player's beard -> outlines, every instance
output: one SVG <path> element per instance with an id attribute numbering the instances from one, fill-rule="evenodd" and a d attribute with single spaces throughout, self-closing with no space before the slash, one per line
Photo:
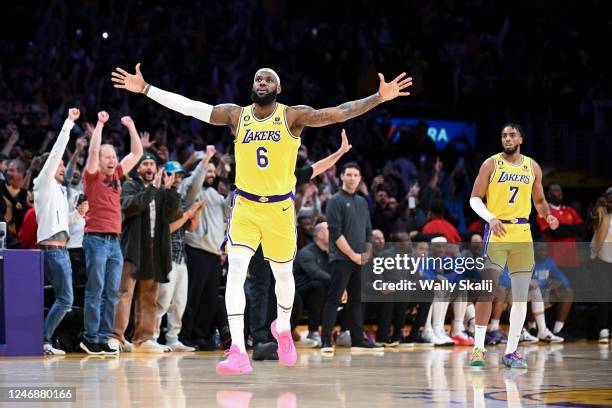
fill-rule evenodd
<path id="1" fill-rule="evenodd" d="M 516 153 L 519 147 L 519 145 L 517 145 L 511 148 L 508 148 L 504 147 L 504 153 L 508 155 L 512 155 L 512 154 Z"/>
<path id="2" fill-rule="evenodd" d="M 263 96 L 260 97 L 256 92 L 252 90 L 251 93 L 251 101 L 260 106 L 265 106 L 269 105 L 275 101 L 277 96 L 277 92 L 276 91 L 272 91 L 267 93 Z"/>

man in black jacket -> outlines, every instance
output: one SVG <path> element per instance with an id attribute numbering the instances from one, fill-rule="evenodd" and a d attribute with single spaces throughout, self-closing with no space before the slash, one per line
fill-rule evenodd
<path id="1" fill-rule="evenodd" d="M 147 353 L 163 353 L 165 349 L 152 340 L 156 321 L 156 302 L 159 284 L 168 282 L 167 276 L 171 269 L 171 256 L 170 223 L 180 216 L 178 212 L 180 197 L 173 187 L 174 175 L 167 175 L 157 170 L 156 157 L 149 153 L 144 153 L 137 169 L 138 174 L 122 184 L 121 200 L 123 215 L 121 246 L 124 258 L 124 264 L 120 287 L 120 297 L 116 312 L 112 338 L 120 343 L 120 347 L 126 351 L 130 347 L 124 336 L 129 321 L 130 311 L 133 295 L 136 290 L 136 300 L 134 324 L 133 347 L 131 351 Z"/>
<path id="2" fill-rule="evenodd" d="M 309 332 L 307 338 L 311 341 L 311 345 L 315 347 L 321 347 L 321 338 L 318 330 L 321 322 L 323 305 L 327 288 L 331 279 L 329 268 L 328 253 L 328 246 L 329 236 L 328 227 L 326 221 L 315 225 L 313 233 L 314 237 L 314 241 L 303 248 L 298 252 L 294 269 L 294 275 L 296 286 L 296 296 L 299 296 L 306 307 L 308 311 L 308 326 Z"/>
<path id="3" fill-rule="evenodd" d="M 365 199 L 356 193 L 357 188 L 361 181 L 361 169 L 355 162 L 349 162 L 343 166 L 341 174 L 342 189 L 329 200 L 326 210 L 326 214 L 329 230 L 329 257 L 332 274 L 322 318 L 322 353 L 333 354 L 334 350 L 331 343 L 331 333 L 337 317 L 337 312 L 344 290 L 348 293 L 347 315 L 351 334 L 352 351 L 383 350 L 380 345 L 364 341 L 363 336 L 363 314 L 361 300 L 361 274 L 360 267 L 366 264 L 371 254 L 372 227 L 369 214 L 368 205 Z"/>

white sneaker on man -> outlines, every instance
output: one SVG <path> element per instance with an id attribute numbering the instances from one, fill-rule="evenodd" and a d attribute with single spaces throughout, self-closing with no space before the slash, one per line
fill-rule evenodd
<path id="1" fill-rule="evenodd" d="M 538 333 L 538 339 L 541 341 L 553 344 L 560 343 L 564 342 L 564 338 L 555 335 L 548 329 L 546 329 L 544 333 Z"/>
<path id="2" fill-rule="evenodd" d="M 438 339 L 438 344 L 434 343 L 435 346 L 453 346 L 455 345 L 455 341 L 444 331 L 438 331 L 434 330 L 434 334 Z"/>
<path id="3" fill-rule="evenodd" d="M 132 352 L 135 353 L 161 354 L 165 352 L 164 348 L 162 347 L 156 342 L 152 340 L 148 340 L 140 344 L 132 346 Z"/>
<path id="4" fill-rule="evenodd" d="M 122 349 L 122 345 L 118 339 L 112 337 L 108 339 L 108 346 L 112 349 L 118 350 L 119 353 L 123 351 Z"/>
<path id="5" fill-rule="evenodd" d="M 421 334 L 422 338 L 427 342 L 432 344 L 436 346 L 455 345 L 451 338 L 450 342 L 446 341 L 438 336 L 437 336 L 433 330 L 423 330 Z"/>
<path id="6" fill-rule="evenodd" d="M 536 337 L 530 334 L 528 330 L 525 328 L 523 328 L 520 335 L 519 342 L 530 343 L 538 343 L 539 339 Z"/>
<path id="7" fill-rule="evenodd" d="M 171 350 L 168 351 L 177 352 L 193 352 L 197 350 L 193 347 L 190 347 L 185 345 L 179 341 L 175 343 L 164 346 L 167 347 Z"/>
<path id="8" fill-rule="evenodd" d="M 608 344 L 609 342 L 609 330 L 607 329 L 603 329 L 600 331 L 598 343 L 603 344 Z"/>
<path id="9" fill-rule="evenodd" d="M 132 352 L 133 348 L 133 344 L 126 340 L 125 340 L 124 344 L 121 347 L 121 351 L 124 352 Z"/>
<path id="10" fill-rule="evenodd" d="M 43 350 L 45 355 L 64 355 L 67 353 L 66 352 L 60 349 L 58 349 L 54 348 L 51 344 L 47 343 L 46 342 L 43 346 Z"/>

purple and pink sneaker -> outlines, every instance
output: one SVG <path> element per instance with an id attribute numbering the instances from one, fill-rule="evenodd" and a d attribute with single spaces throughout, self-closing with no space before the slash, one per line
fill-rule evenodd
<path id="1" fill-rule="evenodd" d="M 252 368 L 248 354 L 240 351 L 239 347 L 235 345 L 232 345 L 229 350 L 225 351 L 226 360 L 219 362 L 216 366 L 216 372 L 220 375 L 231 375 L 248 374 L 252 372 Z"/>
<path id="2" fill-rule="evenodd" d="M 287 366 L 292 366 L 296 364 L 297 360 L 297 352 L 291 334 L 291 330 L 284 331 L 279 333 L 276 329 L 276 320 L 274 320 L 271 325 L 271 331 L 278 344 L 278 348 L 277 351 L 279 359 L 280 364 Z"/>
<path id="3" fill-rule="evenodd" d="M 502 362 L 506 367 L 511 368 L 516 368 L 527 369 L 527 363 L 525 359 L 516 351 L 512 353 L 504 355 L 502 358 Z"/>

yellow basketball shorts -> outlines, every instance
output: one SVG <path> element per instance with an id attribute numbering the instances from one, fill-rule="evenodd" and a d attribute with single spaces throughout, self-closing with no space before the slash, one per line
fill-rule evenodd
<path id="1" fill-rule="evenodd" d="M 236 195 L 227 224 L 226 239 L 226 247 L 247 248 L 255 252 L 261 243 L 265 260 L 281 263 L 291 262 L 295 257 L 297 248 L 297 242 L 295 222 L 295 206 L 293 198 L 288 198 L 282 201 L 264 203 L 250 200 L 240 195 Z"/>
<path id="2" fill-rule="evenodd" d="M 532 237 L 529 224 L 504 224 L 506 235 L 502 237 L 494 235 L 487 224 L 483 240 L 483 254 L 488 262 L 502 269 L 507 265 L 510 273 L 525 272 L 532 272 L 535 264 Z"/>

